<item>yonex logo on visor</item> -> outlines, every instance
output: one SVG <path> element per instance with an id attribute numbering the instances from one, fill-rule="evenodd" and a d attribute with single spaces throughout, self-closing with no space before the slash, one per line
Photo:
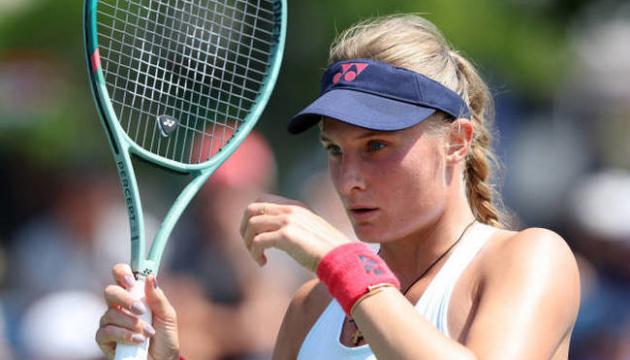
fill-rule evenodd
<path id="1" fill-rule="evenodd" d="M 368 65 L 367 63 L 348 63 L 346 64 L 341 64 L 342 70 L 333 75 L 332 82 L 333 84 L 337 84 L 342 78 L 346 81 L 350 82 L 354 80 L 357 76 L 363 72 Z"/>
<path id="2" fill-rule="evenodd" d="M 470 118 L 470 111 L 466 103 L 458 94 L 436 81 L 420 73 L 369 59 L 352 59 L 331 64 L 322 77 L 320 97 L 305 109 L 290 120 L 289 129 L 290 133 L 299 133 L 318 123 L 322 117 L 331 118 L 354 125 L 378 131 L 397 131 L 416 125 L 437 111 L 445 113 L 454 118 Z"/>

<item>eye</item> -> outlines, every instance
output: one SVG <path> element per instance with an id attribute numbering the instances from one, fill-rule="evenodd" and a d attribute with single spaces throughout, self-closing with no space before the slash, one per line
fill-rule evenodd
<path id="1" fill-rule="evenodd" d="M 386 144 L 383 142 L 379 140 L 370 140 L 367 144 L 367 151 L 370 152 L 375 152 L 385 148 Z"/>
<path id="2" fill-rule="evenodd" d="M 325 144 L 325 149 L 328 153 L 330 156 L 335 157 L 342 155 L 342 151 L 340 147 L 336 145 L 332 144 L 327 144 L 326 146 Z"/>

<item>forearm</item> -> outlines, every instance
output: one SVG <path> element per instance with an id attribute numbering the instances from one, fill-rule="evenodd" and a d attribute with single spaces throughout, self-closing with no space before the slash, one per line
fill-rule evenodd
<path id="1" fill-rule="evenodd" d="M 352 316 L 365 337 L 377 358 L 392 359 L 475 359 L 474 354 L 462 345 L 440 333 L 435 327 L 422 317 L 403 295 L 397 290 L 393 288 L 388 288 L 363 300 L 355 306 Z"/>

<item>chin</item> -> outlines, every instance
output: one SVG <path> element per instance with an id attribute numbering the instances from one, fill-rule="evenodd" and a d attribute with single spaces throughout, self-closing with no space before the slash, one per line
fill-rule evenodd
<path id="1" fill-rule="evenodd" d="M 380 243 L 384 243 L 389 241 L 389 236 L 380 229 L 372 225 L 354 225 L 354 231 L 357 238 L 366 243 L 374 243 L 372 244 Z"/>

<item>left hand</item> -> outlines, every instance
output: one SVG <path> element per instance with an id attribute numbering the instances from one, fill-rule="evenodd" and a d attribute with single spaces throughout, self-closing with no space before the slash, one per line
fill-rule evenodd
<path id="1" fill-rule="evenodd" d="M 261 266 L 265 265 L 267 261 L 264 251 L 268 248 L 275 247 L 285 252 L 310 271 L 315 272 L 320 261 L 329 251 L 340 245 L 351 242 L 346 236 L 323 219 L 315 214 L 299 202 L 274 195 L 264 195 L 249 205 L 245 211 L 241 223 L 240 232 L 249 251 L 256 262 Z"/>

